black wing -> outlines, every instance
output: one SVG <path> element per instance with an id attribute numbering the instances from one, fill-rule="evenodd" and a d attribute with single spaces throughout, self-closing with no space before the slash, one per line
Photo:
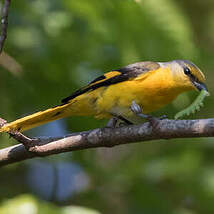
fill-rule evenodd
<path id="1" fill-rule="evenodd" d="M 160 67 L 158 63 L 154 62 L 148 62 L 140 62 L 133 64 L 127 66 L 120 69 L 109 72 L 101 76 L 90 82 L 87 86 L 80 89 L 76 91 L 71 95 L 61 100 L 63 104 L 70 102 L 69 101 L 74 98 L 89 91 L 92 91 L 98 88 L 105 86 L 107 86 L 121 82 L 129 80 L 136 77 L 140 74 L 145 73 L 149 71 L 157 69 Z"/>

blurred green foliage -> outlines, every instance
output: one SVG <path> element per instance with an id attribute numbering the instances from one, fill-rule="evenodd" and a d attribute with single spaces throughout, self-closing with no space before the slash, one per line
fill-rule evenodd
<path id="1" fill-rule="evenodd" d="M 73 206 L 57 207 L 53 204 L 42 201 L 36 199 L 30 195 L 21 195 L 13 199 L 8 200 L 2 203 L 2 205 L 0 209 L 1 214 L 15 214 L 13 213 L 20 214 L 45 214 L 49 213 L 56 214 L 100 214 L 100 213 L 94 210 L 83 207 Z"/>
<path id="2" fill-rule="evenodd" d="M 12 1 L 9 19 L 8 36 L 4 50 L 22 65 L 23 70 L 18 77 L 2 68 L 0 74 L 0 93 L 1 101 L 0 110 L 1 116 L 9 121 L 22 116 L 60 103 L 60 100 L 102 73 L 138 61 L 152 60 L 157 61 L 168 61 L 174 59 L 186 59 L 191 60 L 199 66 L 207 76 L 207 83 L 211 96 L 205 100 L 205 108 L 190 118 L 204 118 L 213 117 L 213 100 L 212 95 L 214 87 L 212 83 L 213 76 L 214 20 L 214 1 L 184 0 L 82 0 L 74 1 L 60 0 L 24 0 L 20 1 Z M 45 199 L 50 201 L 48 206 L 40 194 L 33 191 L 32 185 L 36 188 L 36 184 L 27 182 L 27 178 L 31 172 L 29 170 L 37 160 L 18 163 L 2 168 L 0 174 L 0 213 L 15 213 L 9 209 L 19 207 L 20 203 L 27 204 L 28 213 L 73 213 L 69 210 L 62 212 L 63 207 L 76 205 L 94 209 L 103 214 L 115 213 L 122 214 L 214 214 L 214 153 L 213 138 L 195 139 L 165 140 L 121 146 L 110 149 L 97 149 L 81 151 L 41 159 L 45 163 L 50 163 L 57 175 L 57 163 L 73 163 L 80 166 L 88 178 L 89 184 L 83 189 L 67 196 L 63 201 L 54 198 L 54 194 L 61 189 L 57 185 L 57 178 L 53 184 L 53 198 Z M 103 125 L 106 121 L 97 121 L 91 118 L 82 118 L 78 117 L 62 120 L 63 130 L 67 132 L 92 129 Z M 164 113 L 171 117 L 178 111 L 190 104 L 197 95 L 192 93 L 182 95 L 173 103 L 166 107 L 156 114 Z M 44 134 L 54 132 L 51 125 L 47 125 L 29 132 L 30 135 Z M 8 146 L 15 142 L 2 134 L 1 139 L 1 148 Z M 96 213 L 85 208 L 85 212 L 80 210 L 75 213 Z M 38 173 L 45 183 L 48 180 L 43 173 Z M 82 181 L 78 178 L 66 188 Z M 65 172 L 61 174 L 62 178 L 68 176 Z"/>

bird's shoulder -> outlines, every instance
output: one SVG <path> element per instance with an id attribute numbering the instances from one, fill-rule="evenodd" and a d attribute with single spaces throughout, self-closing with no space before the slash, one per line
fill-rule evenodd
<path id="1" fill-rule="evenodd" d="M 121 82 L 133 79 L 141 75 L 153 70 L 157 70 L 160 66 L 157 62 L 147 61 L 143 62 L 139 62 L 132 64 L 126 66 L 119 69 L 116 69 L 112 71 L 106 73 L 96 78 L 92 81 L 86 86 L 81 88 L 68 97 L 64 98 L 61 102 L 66 103 L 68 102 L 72 99 L 78 96 L 87 92 L 92 91 L 96 89 L 101 87 L 108 86 Z"/>

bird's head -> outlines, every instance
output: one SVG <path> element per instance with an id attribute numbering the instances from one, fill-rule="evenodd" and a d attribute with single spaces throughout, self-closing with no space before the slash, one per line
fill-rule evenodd
<path id="1" fill-rule="evenodd" d="M 204 75 L 198 67 L 191 62 L 187 60 L 174 60 L 163 64 L 168 67 L 169 66 L 172 72 L 173 78 L 177 83 L 179 86 L 184 88 L 188 90 L 195 89 L 199 91 L 203 90 L 208 91 L 206 86 L 205 83 L 205 77 Z"/>

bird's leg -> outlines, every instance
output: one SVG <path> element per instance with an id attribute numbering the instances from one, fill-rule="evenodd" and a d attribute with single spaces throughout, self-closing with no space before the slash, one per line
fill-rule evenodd
<path id="1" fill-rule="evenodd" d="M 154 117 L 151 115 L 144 114 L 141 112 L 143 112 L 141 107 L 134 101 L 132 101 L 132 103 L 131 108 L 130 106 L 132 112 L 136 114 L 138 116 L 149 121 L 152 126 L 156 126 L 158 122 L 158 120 L 164 119 L 167 118 L 166 115 L 164 115 L 159 118 Z"/>
<path id="2" fill-rule="evenodd" d="M 152 117 L 151 115 L 147 115 L 142 113 L 142 108 L 134 101 L 132 101 L 132 103 L 131 107 L 130 107 L 132 112 L 136 114 L 138 116 L 144 119 L 148 119 L 147 120 Z"/>
<path id="3" fill-rule="evenodd" d="M 128 120 L 120 115 L 113 115 L 114 117 L 110 119 L 106 125 L 106 128 L 113 128 L 117 127 L 117 125 L 120 119 L 122 122 L 120 122 L 118 126 L 127 125 L 132 125 L 133 123 Z"/>
<path id="4" fill-rule="evenodd" d="M 116 117 L 114 117 L 110 119 L 107 123 L 105 127 L 108 128 L 115 128 L 117 124 L 118 120 L 118 118 Z"/>
<path id="5" fill-rule="evenodd" d="M 122 123 L 128 125 L 133 125 L 133 123 L 128 120 L 120 115 L 116 117 L 124 122 Z"/>

